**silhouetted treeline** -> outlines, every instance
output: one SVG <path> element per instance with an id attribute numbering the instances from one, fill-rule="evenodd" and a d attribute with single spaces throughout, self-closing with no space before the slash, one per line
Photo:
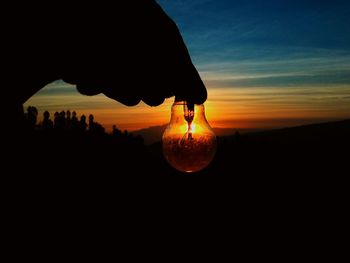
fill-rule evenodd
<path id="1" fill-rule="evenodd" d="M 58 191 L 69 188 L 71 192 L 92 191 L 96 193 L 121 191 L 125 182 L 132 182 L 128 185 L 137 192 L 147 193 L 155 189 L 173 190 L 188 187 L 188 191 L 199 192 L 215 195 L 231 195 L 244 201 L 262 196 L 297 198 L 307 195 L 315 195 L 319 192 L 337 194 L 343 192 L 335 190 L 348 175 L 348 150 L 350 146 L 350 120 L 344 121 L 262 132 L 242 134 L 236 133 L 231 136 L 219 137 L 217 153 L 212 163 L 204 170 L 194 174 L 179 173 L 168 164 L 163 156 L 161 142 L 155 143 L 149 146 L 144 145 L 141 137 L 135 136 L 114 126 L 112 133 L 106 133 L 102 126 L 94 119 L 93 115 L 86 117 L 67 111 L 58 112 L 51 115 L 45 111 L 42 121 L 38 121 L 38 111 L 33 107 L 28 107 L 25 118 L 28 128 L 20 139 L 15 140 L 19 146 L 14 152 L 15 165 L 11 166 L 11 173 L 21 175 L 21 182 Z M 197 183 L 205 183 L 200 188 Z"/>

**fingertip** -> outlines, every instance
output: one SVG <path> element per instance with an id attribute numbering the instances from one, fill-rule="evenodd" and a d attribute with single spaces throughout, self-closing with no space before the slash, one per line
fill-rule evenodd
<path id="1" fill-rule="evenodd" d="M 142 99 L 144 103 L 145 102 L 148 105 L 153 107 L 161 105 L 164 102 L 165 98 L 163 97 L 147 97 L 149 98 L 144 98 Z"/>
<path id="2" fill-rule="evenodd" d="M 139 104 L 141 100 L 142 99 L 138 99 L 134 98 L 136 99 L 119 99 L 118 101 L 127 106 L 135 106 Z"/>
<path id="3" fill-rule="evenodd" d="M 127 106 L 135 106 L 140 103 L 141 99 L 135 96 L 124 95 L 120 94 L 117 95 L 112 93 L 107 92 L 103 92 L 103 94 L 110 98 L 119 102 Z"/>
<path id="4" fill-rule="evenodd" d="M 207 99 L 208 93 L 207 95 L 207 90 L 205 86 L 201 80 L 195 84 L 193 84 L 192 88 L 187 90 L 187 91 L 181 93 L 176 96 L 176 99 L 179 100 L 185 101 L 192 104 L 204 104 Z"/>
<path id="5" fill-rule="evenodd" d="M 77 84 L 76 87 L 79 93 L 84 94 L 82 95 L 92 96 L 96 95 L 102 92 L 100 90 L 96 85 L 86 84 Z"/>
<path id="6" fill-rule="evenodd" d="M 198 72 L 196 72 L 198 77 L 197 78 L 194 84 L 193 84 L 195 87 L 193 95 L 194 95 L 193 100 L 194 103 L 197 104 L 203 104 L 207 99 L 208 93 L 207 95 L 207 90 L 204 83 L 203 82 Z"/>
<path id="7" fill-rule="evenodd" d="M 207 91 L 204 85 L 204 89 L 203 87 L 198 93 L 196 97 L 195 97 L 193 102 L 196 104 L 204 104 L 207 99 Z"/>

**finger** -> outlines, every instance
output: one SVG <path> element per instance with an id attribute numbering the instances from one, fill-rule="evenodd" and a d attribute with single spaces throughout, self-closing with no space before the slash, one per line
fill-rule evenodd
<path id="1" fill-rule="evenodd" d="M 138 104 L 141 100 L 140 96 L 137 95 L 137 93 L 131 94 L 133 93 L 126 93 L 124 89 L 124 91 L 118 91 L 111 89 L 105 89 L 103 92 L 106 96 L 119 102 L 127 106 L 134 106 Z"/>
<path id="2" fill-rule="evenodd" d="M 167 69 L 171 72 L 172 76 L 168 78 L 168 82 L 171 82 L 172 90 L 176 97 L 193 104 L 201 104 L 205 102 L 207 98 L 207 91 L 205 86 L 198 72 L 193 64 L 189 53 L 181 35 L 178 29 L 174 23 L 171 23 L 169 27 L 170 36 L 168 37 L 173 41 L 168 41 L 167 45 L 172 47 L 172 51 L 167 58 L 171 63 L 172 67 Z"/>
<path id="3" fill-rule="evenodd" d="M 147 97 L 142 99 L 142 101 L 146 103 L 147 105 L 152 106 L 158 106 L 162 104 L 164 102 L 165 98 L 166 97 L 160 96 L 155 96 L 153 97 Z"/>
<path id="4" fill-rule="evenodd" d="M 193 73 L 190 75 L 193 76 L 189 80 L 191 87 L 185 100 L 189 102 L 189 103 L 198 104 L 203 104 L 207 99 L 207 90 L 199 74 L 193 65 Z"/>
<path id="5" fill-rule="evenodd" d="M 88 83 L 90 84 L 77 84 L 76 87 L 79 93 L 90 96 L 96 95 L 101 93 L 101 90 L 99 86 L 94 84 Z"/>
<path id="6" fill-rule="evenodd" d="M 195 66 L 191 65 L 189 70 L 184 73 L 182 79 L 180 80 L 181 84 L 179 85 L 178 86 L 175 92 L 176 101 L 185 101 L 191 104 L 202 104 L 206 101 L 207 97 L 207 92 L 206 88 L 197 71 L 194 67 Z"/>
<path id="7" fill-rule="evenodd" d="M 159 71 L 160 75 L 156 76 L 156 75 L 151 79 L 147 80 L 149 84 L 148 87 L 143 89 L 142 92 L 142 99 L 147 105 L 152 106 L 157 106 L 163 103 L 165 99 L 170 97 L 174 95 L 172 91 L 172 85 L 170 85 L 171 81 L 170 77 L 165 73 L 160 70 Z"/>

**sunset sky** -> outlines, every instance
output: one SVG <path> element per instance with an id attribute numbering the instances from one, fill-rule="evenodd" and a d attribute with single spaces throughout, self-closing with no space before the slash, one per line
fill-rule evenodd
<path id="1" fill-rule="evenodd" d="M 271 128 L 350 118 L 350 1 L 332 0 L 282 0 L 244 0 L 158 0 L 158 2 L 176 22 L 189 49 L 193 62 L 206 85 L 209 95 L 206 103 L 207 117 L 213 127 L 256 128 Z M 76 110 L 79 115 L 93 113 L 97 121 L 101 123 L 108 129 L 114 124 L 121 129 L 133 130 L 167 123 L 170 117 L 170 109 L 173 97 L 158 107 L 150 107 L 142 103 L 134 107 L 127 107 L 102 95 L 90 97 L 80 95 L 73 86 L 59 80 L 48 85 L 29 100 L 24 106 L 34 105 L 42 112 L 47 109 L 52 115 L 55 111 L 68 110 Z"/>

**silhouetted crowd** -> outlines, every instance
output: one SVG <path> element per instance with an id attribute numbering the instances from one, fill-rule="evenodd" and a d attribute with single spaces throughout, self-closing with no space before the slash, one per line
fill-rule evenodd
<path id="1" fill-rule="evenodd" d="M 45 111 L 43 115 L 42 121 L 38 122 L 38 112 L 37 108 L 33 106 L 29 106 L 25 114 L 26 125 L 30 130 L 37 131 L 41 131 L 47 133 L 53 133 L 58 134 L 62 133 L 69 134 L 90 134 L 99 136 L 107 136 L 105 129 L 100 123 L 96 122 L 94 117 L 91 113 L 87 118 L 84 114 L 79 117 L 75 111 L 70 112 L 70 110 L 58 112 L 56 111 L 53 116 L 53 121 L 49 112 Z M 122 131 L 117 128 L 116 125 L 113 125 L 113 129 L 111 135 L 112 137 L 135 142 L 143 145 L 143 138 L 140 136 L 135 136 L 131 133 L 126 130 Z"/>
<path id="2" fill-rule="evenodd" d="M 43 112 L 43 116 L 38 123 L 38 110 L 34 107 L 28 107 L 25 116 L 29 129 L 20 139 L 8 140 L 10 146 L 7 151 L 14 149 L 14 158 L 17 163 L 24 163 L 29 174 L 38 172 L 36 164 L 39 160 L 43 164 L 47 164 L 49 168 L 41 170 L 43 176 L 54 174 L 70 176 L 72 173 L 79 182 L 89 174 L 94 179 L 96 175 L 120 178 L 135 178 L 147 180 L 182 174 L 169 166 L 163 155 L 161 142 L 157 142 L 151 145 L 144 145 L 143 138 L 121 130 L 114 126 L 111 133 L 107 133 L 101 124 L 97 123 L 91 113 L 88 117 L 83 115 L 79 116 L 75 111 L 67 111 L 55 112 L 52 117 L 48 111 Z M 344 153 L 349 147 L 350 120 L 341 121 L 275 130 L 243 134 L 237 132 L 230 136 L 218 138 L 218 150 L 212 163 L 204 170 L 197 174 L 219 179 L 223 177 L 234 185 L 246 185 L 250 190 L 253 181 L 255 190 L 266 189 L 274 190 L 286 185 L 292 191 L 301 185 L 310 187 L 314 187 L 315 182 L 328 182 L 331 176 L 344 176 L 348 168 L 348 156 Z M 64 160 L 75 160 L 65 165 L 55 165 L 55 169 L 50 168 L 53 162 Z M 18 149 L 12 146 L 15 141 L 19 145 Z M 261 176 L 262 171 L 269 176 Z M 326 174 L 322 179 L 319 174 Z M 25 155 L 18 154 L 27 151 Z"/>

